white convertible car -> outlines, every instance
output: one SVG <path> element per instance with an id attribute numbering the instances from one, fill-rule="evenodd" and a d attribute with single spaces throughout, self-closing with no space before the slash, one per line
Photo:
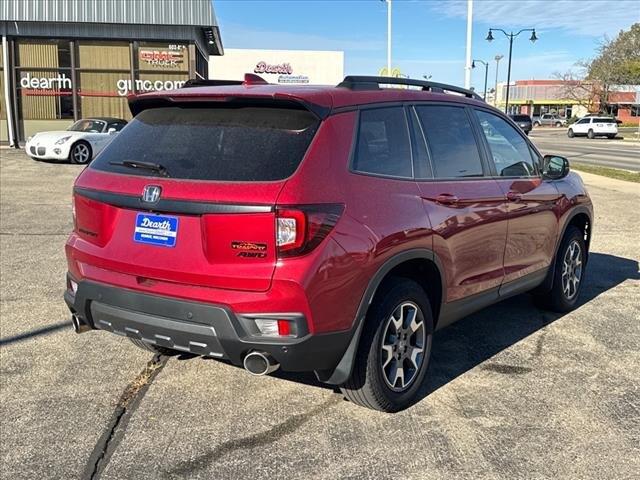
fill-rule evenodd
<path id="1" fill-rule="evenodd" d="M 65 131 L 42 132 L 28 138 L 25 148 L 28 155 L 37 160 L 67 160 L 77 164 L 87 164 L 100 152 L 127 123 L 125 119 L 97 117 L 79 120 Z"/>

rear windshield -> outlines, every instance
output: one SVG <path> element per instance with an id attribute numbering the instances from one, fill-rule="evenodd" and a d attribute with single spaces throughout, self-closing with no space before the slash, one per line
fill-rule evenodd
<path id="1" fill-rule="evenodd" d="M 241 107 L 178 107 L 146 109 L 131 121 L 91 164 L 91 168 L 111 172 L 147 176 L 165 175 L 171 178 L 220 181 L 271 181 L 285 179 L 293 173 L 300 163 L 319 125 L 318 120 L 310 111 L 290 108 Z M 132 168 L 130 163 L 140 162 L 162 166 L 161 170 L 150 168 Z"/>
<path id="2" fill-rule="evenodd" d="M 593 123 L 616 123 L 616 121 L 612 118 L 594 118 L 593 121 Z"/>
<path id="3" fill-rule="evenodd" d="M 531 121 L 530 117 L 526 115 L 512 115 L 511 118 L 515 121 Z"/>

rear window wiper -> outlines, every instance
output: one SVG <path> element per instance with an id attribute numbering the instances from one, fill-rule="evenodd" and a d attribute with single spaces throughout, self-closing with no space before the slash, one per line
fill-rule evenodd
<path id="1" fill-rule="evenodd" d="M 168 170 L 162 165 L 157 163 L 138 161 L 125 160 L 123 161 L 110 161 L 109 163 L 110 165 L 123 166 L 129 168 L 150 170 L 159 173 L 161 176 L 170 177 Z"/>

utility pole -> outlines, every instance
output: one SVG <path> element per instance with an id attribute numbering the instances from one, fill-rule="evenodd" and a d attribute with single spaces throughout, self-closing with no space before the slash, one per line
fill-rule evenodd
<path id="1" fill-rule="evenodd" d="M 472 54 L 471 50 L 472 46 L 472 30 L 473 8 L 473 0 L 467 0 L 467 22 L 466 45 L 466 52 L 465 75 L 465 83 L 464 85 L 466 89 L 469 89 L 471 85 L 471 72 Z"/>

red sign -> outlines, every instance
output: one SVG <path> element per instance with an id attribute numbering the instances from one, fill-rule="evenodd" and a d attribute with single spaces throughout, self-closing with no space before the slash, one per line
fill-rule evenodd
<path id="1" fill-rule="evenodd" d="M 293 69 L 289 63 L 275 64 L 268 64 L 263 61 L 257 63 L 256 67 L 254 69 L 254 73 L 259 74 L 263 73 L 280 74 L 287 74 L 289 75 L 293 73 Z"/>

